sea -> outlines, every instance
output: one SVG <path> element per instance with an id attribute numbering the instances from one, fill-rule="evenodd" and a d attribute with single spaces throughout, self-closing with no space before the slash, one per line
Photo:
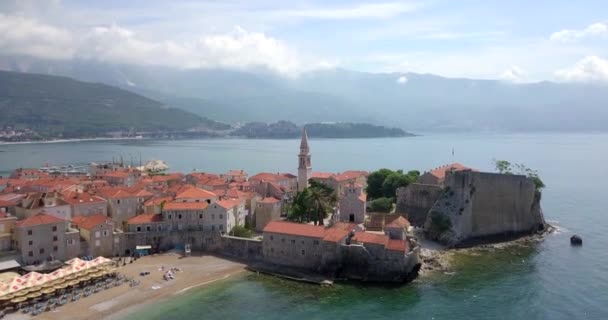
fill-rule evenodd
<path id="1" fill-rule="evenodd" d="M 454 266 L 450 272 L 433 274 L 402 286 L 373 285 L 357 283 L 340 283 L 328 288 L 248 273 L 212 284 L 163 301 L 136 313 L 127 315 L 126 319 L 445 319 L 608 319 L 608 134 L 592 133 L 474 134 L 430 134 L 404 138 L 368 139 L 310 139 L 313 171 L 339 172 L 346 170 L 372 170 L 383 168 L 424 171 L 447 163 L 458 162 L 480 170 L 494 171 L 494 159 L 506 160 L 536 169 L 547 187 L 543 190 L 542 205 L 546 220 L 556 227 L 556 231 L 538 242 L 459 254 L 454 259 Z M 16 168 L 52 165 L 84 164 L 96 161 L 120 160 L 137 165 L 140 160 L 164 159 L 173 170 L 186 173 L 194 171 L 223 172 L 232 169 L 243 169 L 252 174 L 259 172 L 296 172 L 299 140 L 202 139 L 198 140 L 149 140 L 91 141 L 0 145 L 0 176 Z M 582 247 L 570 247 L 569 236 L 579 234 L 585 243 Z"/>

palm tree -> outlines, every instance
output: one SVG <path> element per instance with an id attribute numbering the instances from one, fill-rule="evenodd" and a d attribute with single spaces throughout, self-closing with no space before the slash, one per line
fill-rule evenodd
<path id="1" fill-rule="evenodd" d="M 335 192 L 331 188 L 325 187 L 320 187 L 314 186 L 309 188 L 309 208 L 311 213 L 313 213 L 313 219 L 310 219 L 315 221 L 315 225 L 323 225 L 326 217 L 328 213 L 332 211 L 337 201 L 337 197 Z"/>

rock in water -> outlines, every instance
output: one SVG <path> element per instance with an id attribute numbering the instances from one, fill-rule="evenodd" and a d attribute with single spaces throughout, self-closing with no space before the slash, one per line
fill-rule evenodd
<path id="1" fill-rule="evenodd" d="M 576 246 L 580 246 L 584 243 L 583 242 L 581 237 L 577 235 L 573 235 L 570 239 L 571 245 Z"/>

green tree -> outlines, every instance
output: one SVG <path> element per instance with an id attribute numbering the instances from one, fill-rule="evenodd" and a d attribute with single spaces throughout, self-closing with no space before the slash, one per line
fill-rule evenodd
<path id="1" fill-rule="evenodd" d="M 253 231 L 243 226 L 238 225 L 233 227 L 229 234 L 236 237 L 251 238 L 256 234 Z"/>
<path id="2" fill-rule="evenodd" d="M 367 195 L 370 199 L 374 199 L 379 198 L 384 196 L 384 192 L 383 185 L 388 176 L 394 172 L 389 169 L 384 168 L 373 172 L 369 174 L 367 181 L 367 187 L 366 189 Z"/>
<path id="3" fill-rule="evenodd" d="M 533 181 L 535 186 L 536 190 L 540 192 L 545 186 L 544 182 L 541 179 L 537 171 L 532 169 L 521 163 L 513 164 L 508 161 L 504 160 L 494 160 L 496 169 L 499 173 L 508 174 L 513 174 L 524 175 Z"/>
<path id="4" fill-rule="evenodd" d="M 494 161 L 496 170 L 500 173 L 503 174 L 510 174 L 512 169 L 511 168 L 511 164 L 509 161 L 503 160 L 497 160 L 495 159 Z"/>
<path id="5" fill-rule="evenodd" d="M 371 201 L 370 206 L 370 210 L 373 212 L 378 212 L 387 213 L 391 212 L 393 205 L 393 199 L 384 197 L 380 198 L 378 198 Z"/>
<path id="6" fill-rule="evenodd" d="M 405 175 L 402 170 L 398 170 L 387 176 L 382 185 L 383 196 L 389 198 L 396 198 L 396 188 L 405 187 L 412 183 L 416 182 L 419 176 L 419 171 L 414 170 L 410 171 Z"/>
<path id="7" fill-rule="evenodd" d="M 306 223 L 314 221 L 316 225 L 324 225 L 323 219 L 327 218 L 328 214 L 332 211 L 336 204 L 337 200 L 337 194 L 332 188 L 324 184 L 312 181 L 311 180 L 311 185 L 302 191 L 297 193 L 291 205 L 288 210 L 288 220 L 301 223 Z"/>
<path id="8" fill-rule="evenodd" d="M 310 209 L 311 205 L 309 203 L 310 196 L 310 192 L 308 188 L 300 192 L 297 192 L 292 203 L 291 204 L 288 209 L 287 220 L 300 223 L 306 223 L 311 221 Z"/>

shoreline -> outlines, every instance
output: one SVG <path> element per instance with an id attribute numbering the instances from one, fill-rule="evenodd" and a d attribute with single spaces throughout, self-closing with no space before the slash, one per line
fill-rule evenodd
<path id="1" fill-rule="evenodd" d="M 5 145 L 31 144 L 46 144 L 59 143 L 76 142 L 99 141 L 104 141 L 137 140 L 143 140 L 149 138 L 137 137 L 122 137 L 118 138 L 104 137 L 100 137 L 96 138 L 83 138 L 65 139 L 43 140 L 38 141 L 34 140 L 23 141 L 9 142 L 0 142 L 0 146 Z"/>
<path id="2" fill-rule="evenodd" d="M 556 232 L 558 228 L 547 223 L 548 226 L 544 232 L 523 236 L 512 240 L 494 243 L 483 244 L 462 248 L 450 248 L 442 245 L 434 241 L 423 238 L 420 242 L 422 247 L 420 257 L 423 262 L 418 278 L 423 279 L 439 273 L 444 274 L 453 274 L 453 260 L 456 255 L 471 254 L 486 251 L 490 251 L 498 249 L 503 249 L 515 246 L 523 246 L 542 241 L 547 236 Z"/>
<path id="3" fill-rule="evenodd" d="M 135 287 L 130 287 L 128 283 L 105 290 L 74 302 L 70 302 L 50 312 L 44 312 L 36 317 L 40 319 L 58 320 L 63 319 L 125 319 L 152 305 L 181 295 L 191 290 L 233 277 L 246 271 L 244 264 L 212 255 L 202 254 L 197 253 L 187 257 L 174 252 L 142 257 L 132 263 L 119 268 L 118 272 L 141 283 Z M 175 275 L 175 279 L 166 281 L 162 279 L 163 272 L 161 266 L 168 268 L 176 267 L 180 269 Z M 30 319 L 30 316 L 19 312 L 6 315 L 5 319 Z M 151 272 L 146 276 L 140 276 L 139 273 L 144 271 Z"/>

